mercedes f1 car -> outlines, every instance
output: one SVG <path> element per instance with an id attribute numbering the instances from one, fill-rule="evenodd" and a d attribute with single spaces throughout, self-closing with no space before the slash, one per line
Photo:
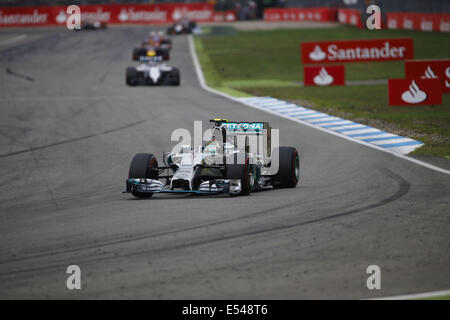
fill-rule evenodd
<path id="1" fill-rule="evenodd" d="M 140 85 L 171 85 L 176 86 L 180 85 L 180 72 L 178 68 L 172 67 L 162 62 L 162 57 L 158 56 L 154 56 L 152 57 L 143 57 L 140 59 L 141 63 L 136 67 L 128 67 L 126 71 L 126 84 L 131 86 Z"/>
<path id="2" fill-rule="evenodd" d="M 186 19 L 181 19 L 175 23 L 167 29 L 167 34 L 173 35 L 180 34 L 191 34 L 193 31 L 197 26 L 196 22 L 194 21 L 190 21 Z"/>
<path id="3" fill-rule="evenodd" d="M 295 188 L 299 180 L 300 168 L 299 155 L 295 147 L 281 147 L 271 148 L 271 129 L 267 122 L 255 122 L 247 123 L 229 122 L 223 119 L 213 119 L 214 125 L 210 130 L 211 140 L 199 147 L 184 146 L 177 152 L 164 152 L 163 157 L 164 166 L 160 166 L 156 157 L 149 153 L 138 153 L 133 157 L 129 170 L 129 176 L 126 182 L 126 191 L 136 197 L 148 198 L 157 193 L 173 193 L 210 194 L 227 193 L 233 195 L 248 195 L 254 190 L 274 188 Z M 257 136 L 257 151 L 252 153 L 249 143 L 249 136 Z M 246 142 L 238 144 L 238 141 L 244 140 Z"/>

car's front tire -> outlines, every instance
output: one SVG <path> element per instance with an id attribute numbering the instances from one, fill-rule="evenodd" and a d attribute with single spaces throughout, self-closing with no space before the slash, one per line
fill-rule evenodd
<path id="1" fill-rule="evenodd" d="M 156 158 L 153 154 L 141 153 L 137 153 L 133 158 L 130 165 L 129 174 L 129 178 L 144 179 L 158 179 L 158 163 Z M 132 194 L 136 197 L 151 197 L 153 193 L 143 193 L 132 190 Z M 127 182 L 127 190 L 130 190 L 130 186 Z"/>
<path id="2" fill-rule="evenodd" d="M 130 86 L 132 86 L 136 85 L 138 74 L 137 70 L 136 69 L 132 67 L 128 67 L 126 70 L 126 84 Z"/>
<path id="3" fill-rule="evenodd" d="M 254 188 L 255 182 L 255 168 L 252 164 L 251 166 L 249 157 L 246 157 L 245 164 L 230 164 L 226 166 L 226 172 L 227 178 L 235 180 L 240 179 L 241 188 L 240 195 L 249 195 Z M 235 193 L 230 193 L 233 194 Z"/>

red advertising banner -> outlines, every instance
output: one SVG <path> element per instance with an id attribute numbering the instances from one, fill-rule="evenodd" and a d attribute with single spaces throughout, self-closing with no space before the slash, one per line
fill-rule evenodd
<path id="1" fill-rule="evenodd" d="M 336 21 L 336 9 L 328 8 L 270 8 L 264 10 L 264 20 L 267 21 L 318 21 L 322 22 L 331 21 Z"/>
<path id="2" fill-rule="evenodd" d="M 337 19 L 340 23 L 353 25 L 362 28 L 363 26 L 361 15 L 361 11 L 356 9 L 349 9 L 339 8 L 337 12 Z"/>
<path id="3" fill-rule="evenodd" d="M 345 85 L 345 66 L 304 66 L 304 86 L 326 86 L 341 85 Z"/>
<path id="4" fill-rule="evenodd" d="M 390 29 L 403 29 L 410 30 L 427 31 L 450 32 L 450 13 L 425 13 L 403 12 L 396 12 L 394 13 L 386 13 L 387 27 Z"/>
<path id="5" fill-rule="evenodd" d="M 191 3 L 181 4 L 147 4 L 125 5 L 84 5 L 80 6 L 82 20 L 93 20 L 109 24 L 138 23 L 143 24 L 166 23 L 171 23 L 178 20 L 183 17 L 199 22 L 214 21 L 214 10 L 212 4 L 204 3 Z M 0 27 L 17 26 L 59 25 L 64 26 L 67 18 L 66 6 L 46 6 L 42 7 L 1 8 L 0 9 Z"/>
<path id="6" fill-rule="evenodd" d="M 441 79 L 442 85 L 442 93 L 450 93 L 450 59 L 441 59 L 437 60 L 411 60 L 405 61 L 405 78 L 436 79 Z"/>
<path id="7" fill-rule="evenodd" d="M 412 59 L 414 55 L 413 38 L 396 38 L 394 39 L 353 40 L 334 41 L 305 42 L 301 43 L 301 55 L 303 64 L 325 63 L 362 62 L 399 60 Z"/>
<path id="8" fill-rule="evenodd" d="M 390 106 L 415 105 L 437 105 L 442 104 L 442 91 L 440 79 L 388 79 L 388 88 L 389 104 Z"/>
<path id="9" fill-rule="evenodd" d="M 11 26 L 31 26 L 48 25 L 55 24 L 55 7 L 37 7 L 33 8 L 32 7 L 28 8 L 0 8 L 0 27 Z"/>

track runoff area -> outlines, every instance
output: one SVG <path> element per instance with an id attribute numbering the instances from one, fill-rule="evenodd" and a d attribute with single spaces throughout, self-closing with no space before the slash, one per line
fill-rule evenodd
<path id="1" fill-rule="evenodd" d="M 2 256 L 0 297 L 5 298 L 65 298 L 234 299 L 271 299 L 336 298 L 361 299 L 392 297 L 405 294 L 443 290 L 448 274 L 447 254 L 448 226 L 444 223 L 448 207 L 448 175 L 397 156 L 275 114 L 244 106 L 241 100 L 215 92 L 204 83 L 191 41 L 186 36 L 174 37 L 170 63 L 180 68 L 181 85 L 172 87 L 127 87 L 122 76 L 131 62 L 131 49 L 149 34 L 147 26 L 105 29 L 100 32 L 68 34 L 60 30 L 35 30 L 1 48 L 2 66 L 13 72 L 2 74 L 2 122 L 14 131 L 16 139 L 6 133 L 2 149 Z M 187 127 L 196 120 L 214 118 L 218 115 L 231 119 L 262 119 L 281 129 L 282 143 L 297 147 L 301 156 L 301 180 L 297 188 L 256 193 L 248 197 L 174 197 L 139 201 L 120 193 L 133 154 L 142 151 L 153 152 L 159 156 L 166 151 L 173 128 Z M 257 302 L 245 304 L 224 304 L 214 309 L 215 318 L 229 309 L 236 314 L 271 315 L 278 310 Z M 212 315 L 212 308 L 193 301 L 173 310 L 182 317 L 183 313 Z M 65 282 L 78 270 L 68 265 L 78 265 L 81 271 L 81 289 L 68 290 Z M 62 82 L 54 77 L 64 66 L 68 82 Z M 381 289 L 377 289 L 376 267 L 381 267 Z M 67 51 L 75 45 L 79 52 Z M 42 71 L 39 62 L 48 68 Z"/>

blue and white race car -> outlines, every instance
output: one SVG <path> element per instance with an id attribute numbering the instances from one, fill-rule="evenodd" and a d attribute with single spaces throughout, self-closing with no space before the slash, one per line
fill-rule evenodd
<path id="1" fill-rule="evenodd" d="M 179 69 L 168 65 L 163 62 L 162 56 L 151 56 L 149 57 L 141 57 L 139 66 L 133 67 L 128 67 L 126 70 L 126 84 L 130 86 L 143 85 L 163 85 L 180 86 L 180 73 Z"/>

